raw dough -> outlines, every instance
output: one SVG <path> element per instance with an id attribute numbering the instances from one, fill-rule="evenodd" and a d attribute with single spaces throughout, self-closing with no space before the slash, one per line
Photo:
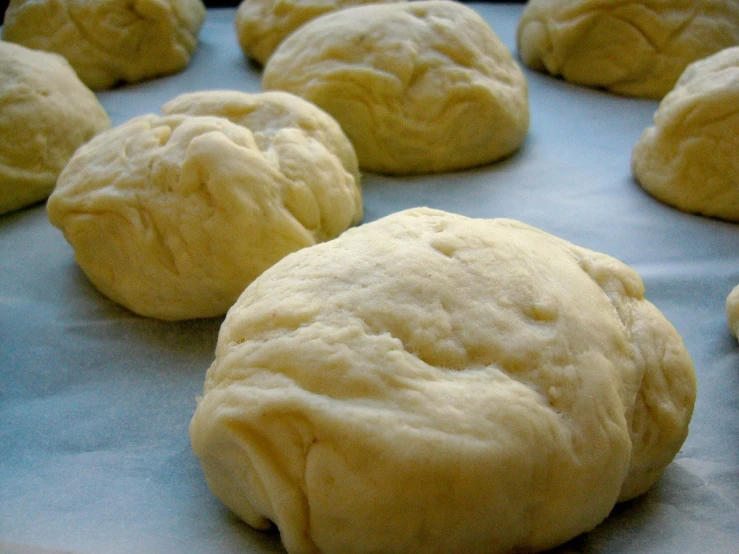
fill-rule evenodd
<path id="1" fill-rule="evenodd" d="M 235 27 L 240 46 L 246 55 L 263 65 L 281 41 L 301 25 L 321 15 L 347 7 L 368 3 L 379 3 L 402 2 L 407 0 L 243 0 L 238 7 L 235 19 Z"/>
<path id="2" fill-rule="evenodd" d="M 660 312 L 643 297 L 643 282 L 633 270 L 607 255 L 585 250 L 517 221 L 473 219 L 429 209 L 413 209 L 347 231 L 338 239 L 297 252 L 269 269 L 246 289 L 225 318 L 189 434 L 212 492 L 249 524 L 262 529 L 275 522 L 288 552 L 527 552 L 550 548 L 598 525 L 616 504 L 647 491 L 674 457 L 687 435 L 696 393 L 695 371 L 681 338 Z"/>
<path id="3" fill-rule="evenodd" d="M 692 62 L 739 43 L 739 2 L 714 0 L 528 0 L 518 26 L 518 52 L 525 64 L 538 71 L 545 71 L 577 84 L 604 88 L 619 94 L 638 97 L 661 98 L 671 90 L 683 70 Z"/>
<path id="4" fill-rule="evenodd" d="M 654 125 L 643 132 L 632 152 L 632 172 L 644 189 L 656 198 L 682 210 L 739 222 L 739 46 L 715 54 L 688 67 L 674 88 L 662 101 L 654 116 Z"/>
<path id="5" fill-rule="evenodd" d="M 198 42 L 198 34 L 205 17 L 205 6 L 200 0 L 10 0 L 1 34 L 4 40 L 19 43 L 32 48 L 60 53 L 69 61 L 85 84 L 96 90 L 107 89 L 121 82 L 135 82 L 154 77 L 178 72 L 187 66 Z"/>
<path id="6" fill-rule="evenodd" d="M 727 297 L 726 303 L 727 321 L 733 335 L 739 339 L 739 285 L 736 285 Z"/>
<path id="7" fill-rule="evenodd" d="M 65 59 L 58 55 L 33 50 L 7 42 L 0 42 L 0 214 L 21 208 L 44 199 L 50 194 L 62 169 L 78 147 L 111 125 L 107 114 L 94 95 L 79 79 Z"/>
<path id="8" fill-rule="evenodd" d="M 339 159 L 297 127 L 286 126 L 274 134 L 266 149 L 261 149 L 251 130 L 220 117 L 177 115 L 163 116 L 141 116 L 96 137 L 77 152 L 61 175 L 47 206 L 50 221 L 62 230 L 75 251 L 76 260 L 94 284 L 107 296 L 141 315 L 170 320 L 223 315 L 252 280 L 279 259 L 296 250 L 334 236 L 360 220 L 362 213 L 361 191 L 354 175 L 347 172 Z"/>
<path id="9" fill-rule="evenodd" d="M 300 27 L 279 46 L 265 66 L 262 83 L 265 89 L 278 89 L 292 92 L 313 102 L 336 118 L 355 146 L 361 169 L 388 174 L 430 173 L 466 168 L 494 161 L 515 151 L 527 135 L 529 119 L 527 82 L 510 53 L 483 19 L 469 7 L 450 1 L 423 1 L 406 3 L 368 5 L 348 8 L 322 16 Z"/>

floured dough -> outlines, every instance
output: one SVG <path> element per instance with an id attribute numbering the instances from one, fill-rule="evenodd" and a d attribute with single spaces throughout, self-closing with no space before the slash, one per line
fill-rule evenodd
<path id="1" fill-rule="evenodd" d="M 739 285 L 738 285 L 732 289 L 726 300 L 726 309 L 728 325 L 733 335 L 739 339 Z"/>
<path id="2" fill-rule="evenodd" d="M 641 186 L 654 197 L 682 210 L 739 222 L 739 47 L 733 47 L 694 63 L 686 69 L 673 90 L 661 102 L 654 116 L 654 125 L 643 132 L 632 152 L 632 171 Z"/>
<path id="3" fill-rule="evenodd" d="M 405 0 L 243 0 L 238 7 L 235 18 L 235 28 L 240 46 L 246 55 L 263 65 L 280 42 L 299 26 L 321 15 L 346 7 L 369 3 L 385 3 L 407 1 Z"/>
<path id="4" fill-rule="evenodd" d="M 44 199 L 50 194 L 62 169 L 77 148 L 98 133 L 110 127 L 110 120 L 95 96 L 79 79 L 65 59 L 58 55 L 33 50 L 0 40 L 0 214 L 21 208 Z"/>
<path id="5" fill-rule="evenodd" d="M 160 117 L 146 114 L 96 137 L 77 152 L 61 175 L 47 206 L 50 221 L 62 230 L 75 251 L 76 260 L 94 284 L 107 296 L 140 315 L 169 320 L 216 316 L 226 312 L 246 286 L 264 270 L 289 253 L 339 234 L 362 217 L 361 193 L 355 176 L 346 171 L 339 159 L 298 128 L 287 126 L 275 133 L 264 149 L 260 147 L 250 129 L 220 117 L 177 115 Z"/>
<path id="6" fill-rule="evenodd" d="M 516 221 L 473 219 L 429 209 L 413 209 L 346 231 L 338 239 L 297 252 L 269 269 L 246 289 L 225 319 L 189 433 L 212 492 L 249 524 L 262 529 L 275 522 L 288 552 L 530 552 L 552 547 L 598 525 L 617 503 L 645 492 L 659 477 L 685 440 L 696 394 L 695 371 L 680 336 L 659 311 L 643 297 L 643 282 L 633 270 L 607 255 L 589 251 Z"/>
<path id="7" fill-rule="evenodd" d="M 135 82 L 154 77 L 178 72 L 187 66 L 198 42 L 198 34 L 205 17 L 205 7 L 201 0 L 14 0 L 10 0 L 1 34 L 4 40 L 19 43 L 32 48 L 59 53 L 69 61 L 85 84 L 96 90 L 107 89 L 121 82 Z"/>
<path id="8" fill-rule="evenodd" d="M 525 64 L 538 71 L 544 71 L 581 85 L 604 88 L 619 94 L 638 97 L 661 98 L 671 90 L 687 65 L 727 47 L 739 45 L 739 2 L 721 0 L 529 0 L 519 21 L 517 38 L 519 55 Z"/>
<path id="9" fill-rule="evenodd" d="M 529 120 L 528 95 L 525 78 L 509 52 L 485 21 L 472 9 L 455 1 L 423 1 L 409 3 L 368 5 L 348 8 L 322 16 L 303 25 L 282 42 L 264 67 L 263 88 L 292 92 L 313 102 L 336 118 L 355 146 L 361 169 L 388 174 L 428 173 L 462 169 L 491 162 L 514 152 L 526 137 Z"/>

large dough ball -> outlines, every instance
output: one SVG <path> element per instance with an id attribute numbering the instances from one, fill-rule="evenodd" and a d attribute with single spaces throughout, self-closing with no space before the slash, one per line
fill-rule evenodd
<path id="1" fill-rule="evenodd" d="M 79 79 L 65 59 L 57 55 L 33 50 L 3 41 L 0 45 L 0 214 L 21 208 L 44 199 L 52 192 L 59 174 L 77 148 L 98 133 L 110 127 L 110 120 L 95 96 Z"/>
<path id="2" fill-rule="evenodd" d="M 722 0 L 528 0 L 518 26 L 518 52 L 525 64 L 538 71 L 544 71 L 581 85 L 604 88 L 619 94 L 638 97 L 661 98 L 671 90 L 683 70 L 692 62 L 725 48 L 739 44 L 739 2 Z"/>
<path id="3" fill-rule="evenodd" d="M 362 217 L 360 184 L 322 144 L 295 127 L 285 126 L 262 148 L 250 130 L 221 117 L 177 115 L 162 116 L 140 116 L 95 138 L 79 150 L 62 173 L 47 206 L 50 221 L 62 230 L 75 251 L 76 260 L 94 284 L 107 296 L 141 315 L 170 320 L 223 315 L 253 279 L 288 253 L 337 235 Z"/>
<path id="4" fill-rule="evenodd" d="M 344 8 L 366 3 L 401 2 L 408 0 L 243 0 L 238 7 L 234 23 L 240 46 L 246 55 L 263 65 L 282 40 L 301 25 L 321 15 Z"/>
<path id="5" fill-rule="evenodd" d="M 85 84 L 97 90 L 110 88 L 119 82 L 135 82 L 154 77 L 178 72 L 187 66 L 198 42 L 198 34 L 205 17 L 205 8 L 201 0 L 11 0 L 5 18 L 1 38 L 33 48 L 59 53 L 69 61 Z"/>
<path id="6" fill-rule="evenodd" d="M 726 300 L 726 309 L 728 325 L 733 335 L 739 339 L 739 285 L 738 285 L 732 289 Z"/>
<path id="7" fill-rule="evenodd" d="M 252 283 L 227 314 L 189 433 L 212 492 L 253 527 L 278 526 L 288 552 L 358 553 L 363 552 L 529 552 L 554 546 L 598 525 L 618 501 L 632 498 L 650 488 L 677 453 L 687 433 L 696 394 L 695 372 L 680 336 L 657 309 L 643 297 L 643 283 L 634 271 L 607 255 L 591 252 L 516 221 L 472 219 L 430 209 L 413 209 L 349 230 L 337 239 L 287 256 Z"/>
<path id="8" fill-rule="evenodd" d="M 641 187 L 656 198 L 682 210 L 739 222 L 739 47 L 733 47 L 694 63 L 686 69 L 673 90 L 662 101 L 654 116 L 654 125 L 643 132 L 632 152 L 632 170 Z"/>
<path id="9" fill-rule="evenodd" d="M 492 30 L 471 8 L 450 1 L 424 1 L 410 3 L 369 5 L 349 8 L 319 17 L 299 28 L 278 47 L 264 68 L 263 88 L 289 91 L 312 101 L 337 119 L 355 146 L 361 169 L 382 173 L 399 174 L 439 172 L 470 167 L 494 161 L 515 151 L 527 135 L 529 119 L 527 82 L 511 55 Z"/>

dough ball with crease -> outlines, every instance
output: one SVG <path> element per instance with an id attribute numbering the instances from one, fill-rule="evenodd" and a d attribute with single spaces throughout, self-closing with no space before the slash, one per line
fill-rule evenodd
<path id="1" fill-rule="evenodd" d="M 739 285 L 738 285 L 732 289 L 732 290 L 727 297 L 726 302 L 726 310 L 728 325 L 733 335 L 739 339 Z"/>
<path id="2" fill-rule="evenodd" d="M 288 552 L 531 552 L 552 547 L 598 525 L 617 503 L 644 493 L 659 477 L 686 439 L 696 394 L 695 370 L 681 338 L 664 316 L 644 296 L 643 282 L 633 270 L 609 256 L 581 248 L 518 221 L 475 219 L 418 207 L 349 230 L 336 239 L 289 255 L 254 280 L 227 314 L 190 428 L 191 441 L 211 491 L 243 520 L 260 529 L 275 523 Z"/>
<path id="3" fill-rule="evenodd" d="M 119 83 L 132 83 L 155 77 L 179 72 L 187 66 L 197 46 L 199 32 L 205 17 L 205 6 L 201 0 L 10 0 L 1 34 L 4 40 L 19 43 L 31 48 L 59 53 L 67 59 L 85 84 L 95 90 L 108 89 Z"/>
<path id="4" fill-rule="evenodd" d="M 282 42 L 265 66 L 262 83 L 265 90 L 282 90 L 302 96 L 328 112 L 339 122 L 356 149 L 362 170 L 390 174 L 415 174 L 449 171 L 490 163 L 514 152 L 526 137 L 529 121 L 527 82 L 510 53 L 487 23 L 471 8 L 456 2 L 432 0 L 417 2 L 366 5 L 348 8 L 319 17 L 303 25 Z"/>
<path id="5" fill-rule="evenodd" d="M 735 221 L 739 221 L 739 85 L 739 47 L 732 47 L 690 65 L 681 76 L 674 89 L 663 99 L 654 115 L 654 125 L 644 131 L 635 145 L 632 154 L 632 172 L 642 188 L 659 200 L 684 211 Z"/>
<path id="6" fill-rule="evenodd" d="M 524 63 L 535 70 L 549 73 L 580 85 L 602 88 L 621 95 L 662 99 L 673 87 L 680 75 L 690 63 L 728 47 L 739 45 L 739 3 L 725 0 L 529 0 L 519 21 L 517 34 L 518 52 Z"/>
<path id="7" fill-rule="evenodd" d="M 55 54 L 37 51 L 12 43 L 0 41 L 0 214 L 15 210 L 45 199 L 51 192 L 60 173 L 77 148 L 111 125 L 107 114 L 95 96 L 80 80 L 65 59 Z"/>
<path id="8" fill-rule="evenodd" d="M 380 3 L 403 2 L 408 0 L 243 0 L 238 7 L 234 23 L 240 46 L 246 55 L 263 65 L 281 41 L 301 25 L 321 15 L 347 7 L 370 3 Z"/>
<path id="9" fill-rule="evenodd" d="M 363 210 L 358 182 L 329 151 L 295 127 L 284 127 L 260 147 L 252 131 L 221 117 L 177 115 L 143 115 L 96 137 L 76 153 L 63 172 L 47 206 L 50 221 L 61 230 L 74 249 L 77 262 L 97 288 L 112 299 L 138 314 L 161 319 L 174 320 L 223 315 L 254 278 L 287 254 L 336 235 L 360 220 Z M 305 164 L 311 169 L 303 175 L 294 169 Z"/>

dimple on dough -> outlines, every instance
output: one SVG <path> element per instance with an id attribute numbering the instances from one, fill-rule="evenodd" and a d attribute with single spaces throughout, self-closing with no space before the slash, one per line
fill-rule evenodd
<path id="1" fill-rule="evenodd" d="M 319 142 L 285 120 L 261 146 L 250 129 L 222 117 L 175 114 L 162 116 L 143 115 L 96 137 L 77 152 L 63 172 L 46 208 L 51 222 L 60 229 L 74 249 L 77 262 L 97 288 L 112 299 L 138 314 L 161 319 L 174 320 L 223 315 L 253 278 L 287 254 L 335 236 L 362 218 L 362 198 L 356 175 L 346 171 L 341 161 Z"/>
<path id="2" fill-rule="evenodd" d="M 121 82 L 135 82 L 180 71 L 188 65 L 198 43 L 198 35 L 205 18 L 205 8 L 202 0 L 10 0 L 1 34 L 4 40 L 19 43 L 31 48 L 59 53 L 69 61 L 85 84 L 95 90 L 107 89 Z"/>
<path id="3" fill-rule="evenodd" d="M 739 43 L 739 2 L 722 0 L 528 0 L 518 25 L 517 39 L 519 56 L 526 65 L 538 71 L 546 72 L 577 84 L 605 89 L 622 95 L 660 99 L 670 91 L 685 68 L 692 62 Z"/>
<path id="4" fill-rule="evenodd" d="M 234 22 L 236 32 L 239 43 L 245 55 L 263 65 L 282 40 L 301 25 L 321 15 L 344 8 L 369 3 L 379 3 L 402 2 L 408 0 L 243 0 L 238 7 Z"/>
<path id="5" fill-rule="evenodd" d="M 632 172 L 643 189 L 659 200 L 684 211 L 735 221 L 739 221 L 739 47 L 732 47 L 689 65 L 673 89 L 661 102 L 654 116 L 654 124 L 643 132 L 632 151 Z"/>
<path id="6" fill-rule="evenodd" d="M 642 281 L 634 271 L 609 256 L 586 250 L 517 221 L 474 219 L 419 207 L 349 230 L 336 239 L 301 251 L 281 260 L 252 283 L 227 314 L 190 428 L 191 441 L 211 491 L 248 524 L 262 529 L 274 522 L 289 553 L 447 552 L 529 552 L 550 548 L 598 525 L 617 503 L 640 495 L 657 480 L 685 440 L 696 394 L 695 370 L 679 334 L 645 297 Z"/>
<path id="7" fill-rule="evenodd" d="M 738 285 L 732 289 L 732 290 L 727 297 L 726 302 L 726 311 L 728 324 L 731 331 L 734 336 L 739 340 L 739 285 Z"/>
<path id="8" fill-rule="evenodd" d="M 111 125 L 107 114 L 95 96 L 79 79 L 65 59 L 55 54 L 37 51 L 8 42 L 0 41 L 0 214 L 24 207 L 44 199 L 50 194 L 62 169 L 78 147 Z"/>
<path id="9" fill-rule="evenodd" d="M 484 20 L 472 9 L 456 2 L 442 1 L 417 2 L 369 5 L 348 8 L 316 18 L 297 29 L 280 44 L 265 66 L 262 80 L 263 88 L 288 91 L 304 97 L 334 116 L 353 143 L 362 169 L 386 174 L 417 174 L 456 170 L 492 162 L 514 152 L 526 137 L 529 121 L 528 92 L 526 80 L 511 54 Z"/>

